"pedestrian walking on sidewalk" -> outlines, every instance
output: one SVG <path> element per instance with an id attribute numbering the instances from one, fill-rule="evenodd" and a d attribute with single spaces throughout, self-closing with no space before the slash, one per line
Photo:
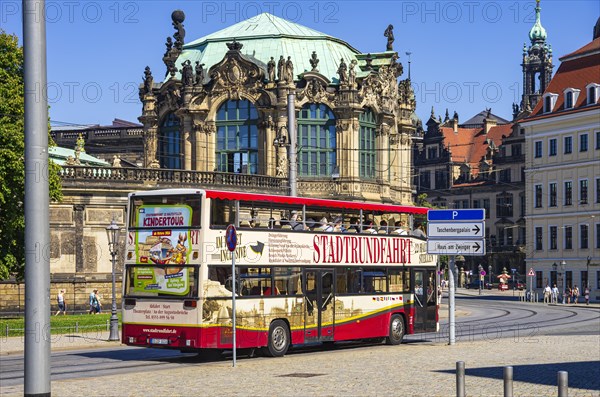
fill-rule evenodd
<path id="1" fill-rule="evenodd" d="M 550 286 L 549 287 L 548 283 L 544 289 L 544 303 L 550 303 L 551 301 L 551 296 L 552 292 Z"/>
<path id="2" fill-rule="evenodd" d="M 89 314 L 97 314 L 101 312 L 101 306 L 100 297 L 97 289 L 94 289 L 90 294 L 89 299 L 89 303 L 90 307 Z"/>
<path id="3" fill-rule="evenodd" d="M 577 304 L 578 302 L 579 294 L 580 296 L 579 288 L 575 285 L 572 291 L 574 304 Z"/>
<path id="4" fill-rule="evenodd" d="M 589 287 L 586 287 L 584 291 L 584 296 L 586 305 L 589 305 L 589 301 L 590 293 Z"/>
<path id="5" fill-rule="evenodd" d="M 64 297 L 65 290 L 61 289 L 57 295 L 58 310 L 55 315 L 56 316 L 60 314 L 66 315 L 66 303 Z"/>
<path id="6" fill-rule="evenodd" d="M 557 302 L 558 304 L 558 297 L 559 291 L 556 284 L 555 283 L 552 289 L 551 302 L 556 304 Z"/>

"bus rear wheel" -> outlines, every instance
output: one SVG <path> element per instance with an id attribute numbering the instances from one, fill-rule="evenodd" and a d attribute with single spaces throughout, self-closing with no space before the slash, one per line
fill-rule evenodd
<path id="1" fill-rule="evenodd" d="M 268 355 L 272 357 L 281 357 L 285 355 L 290 345 L 290 334 L 289 329 L 287 325 L 284 321 L 280 320 L 276 320 L 271 323 L 269 330 L 268 344 L 267 351 Z"/>
<path id="2" fill-rule="evenodd" d="M 404 336 L 405 332 L 404 322 L 402 316 L 398 314 L 393 314 L 390 321 L 389 335 L 386 340 L 387 344 L 392 345 L 397 345 L 401 343 Z"/>

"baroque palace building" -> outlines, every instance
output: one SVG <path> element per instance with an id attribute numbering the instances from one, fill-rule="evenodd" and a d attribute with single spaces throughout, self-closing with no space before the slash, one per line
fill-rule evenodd
<path id="1" fill-rule="evenodd" d="M 265 13 L 188 43 L 184 43 L 183 12 L 175 11 L 172 15 L 175 42 L 168 37 L 163 59 L 167 73 L 160 83 L 146 67 L 144 85 L 139 89 L 144 111 L 139 119 L 143 125 L 145 167 L 152 168 L 288 178 L 289 150 L 297 154 L 298 194 L 307 197 L 328 197 L 409 204 L 412 200 L 410 179 L 411 139 L 415 131 L 415 102 L 409 79 L 398 81 L 404 70 L 392 45 L 393 35 L 390 29 L 387 51 L 362 53 L 344 41 Z M 293 110 L 296 120 L 297 142 L 289 142 L 288 94 L 294 94 Z"/>
<path id="2" fill-rule="evenodd" d="M 591 300 L 600 300 L 600 17 L 594 29 L 593 40 L 581 48 L 560 58 L 561 64 L 530 116 L 522 120 L 520 124 L 525 133 L 526 147 L 526 193 L 531 198 L 527 200 L 527 267 L 535 270 L 535 287 L 541 289 L 547 284 L 556 285 L 561 290 L 577 286 L 582 296 L 586 286 L 590 288 Z"/>
<path id="3" fill-rule="evenodd" d="M 297 154 L 297 193 L 301 196 L 403 204 L 412 204 L 412 140 L 418 127 L 414 96 L 409 79 L 402 79 L 403 67 L 393 46 L 394 37 L 391 25 L 386 31 L 387 42 L 370 52 L 360 52 L 345 41 L 268 14 L 262 14 L 196 40 L 186 42 L 183 11 L 174 11 L 171 16 L 174 35 L 167 38 L 163 59 L 167 72 L 147 69 L 139 91 L 142 105 L 141 125 L 115 120 L 111 126 L 56 128 L 51 133 L 58 145 L 76 150 L 58 150 L 53 157 L 62 164 L 63 200 L 50 207 L 52 294 L 65 287 L 70 308 L 85 310 L 91 288 L 100 288 L 101 295 L 109 297 L 111 264 L 105 228 L 114 219 L 124 228 L 127 193 L 138 190 L 183 187 L 247 191 L 281 195 L 289 192 L 289 153 Z M 23 307 L 23 285 L 13 280 L 0 283 L 0 312 L 20 312 Z M 290 93 L 294 98 L 293 112 L 298 140 L 290 143 L 288 113 Z M 122 259 L 117 255 L 117 275 L 122 267 Z"/>
<path id="4" fill-rule="evenodd" d="M 525 131 L 520 125 L 521 120 L 529 115 L 538 103 L 552 76 L 552 50 L 547 41 L 547 34 L 541 23 L 541 8 L 538 0 L 536 8 L 536 20 L 529 33 L 530 45 L 524 44 L 522 56 L 523 91 L 521 103 L 513 105 L 512 122 L 493 114 L 489 108 L 461 124 L 456 111 L 451 119 L 447 110 L 444 120 L 435 117 L 433 109 L 421 139 L 415 139 L 414 152 L 415 173 L 413 177 L 419 194 L 426 194 L 429 202 L 434 205 L 447 208 L 484 208 L 486 213 L 486 256 L 466 256 L 456 264 L 462 269 L 460 283 L 469 282 L 469 273 L 476 276 L 480 264 L 488 274 L 486 280 L 496 281 L 496 276 L 505 270 L 525 282 L 526 266 L 525 262 L 527 242 L 526 214 Z"/>

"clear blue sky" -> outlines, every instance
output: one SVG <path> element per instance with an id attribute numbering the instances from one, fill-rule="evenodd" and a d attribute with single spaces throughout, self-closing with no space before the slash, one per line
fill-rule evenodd
<path id="1" fill-rule="evenodd" d="M 46 1 L 47 41 L 50 117 L 54 121 L 78 124 L 109 124 L 114 117 L 136 122 L 141 112 L 137 89 L 142 80 L 144 66 L 150 66 L 158 80 L 166 70 L 162 60 L 166 37 L 173 35 L 170 16 L 173 9 L 182 9 L 185 13 L 186 43 L 262 12 L 268 12 L 344 40 L 362 52 L 385 51 L 386 39 L 382 34 L 390 22 L 394 26 L 394 50 L 398 51 L 406 75 L 408 68 L 406 52 L 411 52 L 411 76 L 416 90 L 418 115 L 426 122 L 433 105 L 437 114 L 457 110 L 462 122 L 487 107 L 500 116 L 510 119 L 512 102 L 520 102 L 522 76 L 520 65 L 523 43 L 529 43 L 528 33 L 535 20 L 534 1 L 239 1 Z M 552 46 L 556 71 L 561 56 L 573 51 L 591 41 L 593 27 L 600 14 L 600 3 L 595 0 L 542 0 L 542 23 L 548 33 L 548 41 Z M 0 28 L 22 37 L 21 0 L 1 0 L 0 5 Z"/>

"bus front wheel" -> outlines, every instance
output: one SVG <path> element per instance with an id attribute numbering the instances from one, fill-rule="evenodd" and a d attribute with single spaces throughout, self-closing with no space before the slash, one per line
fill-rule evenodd
<path id="1" fill-rule="evenodd" d="M 269 330 L 268 349 L 268 354 L 272 357 L 281 357 L 285 355 L 290 345 L 290 334 L 289 329 L 287 325 L 284 321 L 280 320 L 276 320 L 271 323 Z"/>
<path id="2" fill-rule="evenodd" d="M 402 316 L 398 314 L 393 314 L 390 321 L 389 335 L 387 338 L 387 344 L 392 345 L 397 345 L 401 343 L 404 336 L 405 332 L 404 322 Z"/>

